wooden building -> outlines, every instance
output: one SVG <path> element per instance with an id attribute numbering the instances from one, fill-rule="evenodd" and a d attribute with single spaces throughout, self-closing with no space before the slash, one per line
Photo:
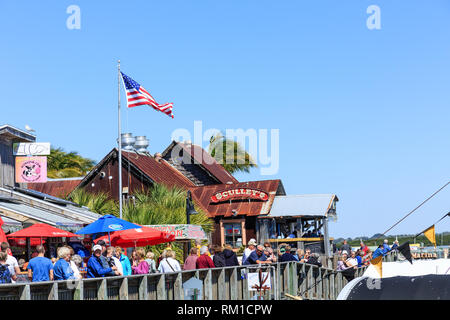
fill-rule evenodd
<path id="1" fill-rule="evenodd" d="M 237 249 L 245 244 L 254 237 L 258 242 L 267 241 L 277 242 L 281 238 L 288 242 L 295 242 L 297 247 L 309 248 L 323 253 L 330 252 L 328 232 L 328 220 L 336 216 L 336 203 L 339 199 L 334 195 L 287 195 L 281 180 L 270 180 L 239 182 L 219 164 L 201 147 L 187 143 L 182 143 L 173 141 L 161 154 L 151 155 L 147 153 L 122 150 L 123 201 L 129 201 L 136 192 L 145 191 L 155 183 L 160 183 L 171 187 L 175 186 L 191 191 L 195 203 L 214 220 L 214 231 L 210 236 L 211 243 L 221 245 L 228 244 Z M 84 188 L 90 193 L 104 192 L 114 199 L 118 200 L 118 149 L 113 149 L 82 179 L 76 188 Z"/>
<path id="2" fill-rule="evenodd" d="M 36 137 L 33 135 L 24 131 L 9 125 L 2 125 L 0 128 L 0 187 L 8 186 L 12 187 L 17 186 L 26 187 L 26 184 L 15 184 L 15 159 L 13 155 L 13 144 L 19 142 L 35 142 Z"/>

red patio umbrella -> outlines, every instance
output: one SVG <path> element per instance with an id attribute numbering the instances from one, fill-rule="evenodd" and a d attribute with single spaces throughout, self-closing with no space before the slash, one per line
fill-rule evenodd
<path id="1" fill-rule="evenodd" d="M 8 235 L 7 238 L 34 238 L 55 237 L 80 237 L 80 236 L 70 232 L 53 227 L 47 224 L 42 223 L 38 223 L 31 226 Z"/>
<path id="2" fill-rule="evenodd" d="M 111 244 L 109 245 L 116 246 L 120 246 L 125 248 L 130 247 L 153 245 L 174 241 L 175 239 L 175 235 L 158 230 L 154 228 L 148 227 L 144 227 L 137 229 L 131 229 L 120 231 L 116 231 L 110 234 Z M 93 241 L 96 243 L 100 240 L 108 241 L 108 234 Z"/>
<path id="3" fill-rule="evenodd" d="M 26 246 L 26 238 L 10 238 L 8 240 L 11 246 L 15 246 L 22 247 Z M 44 239 L 41 240 L 40 238 L 30 238 L 30 246 L 34 247 L 41 244 L 45 244 L 46 240 Z"/>
<path id="4" fill-rule="evenodd" d="M 1 228 L 4 223 L 4 222 L 0 216 L 0 242 L 7 242 L 7 238 L 5 233 L 4 232 L 2 228 Z"/>

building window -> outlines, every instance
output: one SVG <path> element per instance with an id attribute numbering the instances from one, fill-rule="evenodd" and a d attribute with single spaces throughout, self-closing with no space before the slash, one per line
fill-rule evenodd
<path id="1" fill-rule="evenodd" d="M 242 236 L 242 224 L 240 223 L 224 223 L 223 226 L 225 235 L 224 236 L 225 244 L 229 244 L 230 245 L 234 248 L 239 248 L 241 247 L 243 243 Z"/>

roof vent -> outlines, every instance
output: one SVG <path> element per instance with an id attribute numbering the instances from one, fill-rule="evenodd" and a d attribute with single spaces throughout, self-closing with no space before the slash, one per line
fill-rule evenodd
<path id="1" fill-rule="evenodd" d="M 134 145 L 136 140 L 137 139 L 133 137 L 131 133 L 125 133 L 121 134 L 121 139 L 122 149 L 129 151 L 131 151 L 134 149 Z"/>
<path id="2" fill-rule="evenodd" d="M 147 136 L 136 136 L 134 146 L 137 152 L 143 152 L 141 153 L 147 152 L 147 148 L 149 145 L 149 140 L 145 137 Z"/>

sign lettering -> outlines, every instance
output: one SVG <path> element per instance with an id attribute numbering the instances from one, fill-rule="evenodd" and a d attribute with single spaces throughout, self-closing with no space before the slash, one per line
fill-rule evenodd
<path id="1" fill-rule="evenodd" d="M 268 199 L 268 194 L 263 191 L 255 189 L 241 188 L 233 189 L 225 191 L 217 192 L 211 197 L 211 201 L 215 203 L 229 200 L 234 199 L 254 199 L 258 200 L 267 201 Z"/>

